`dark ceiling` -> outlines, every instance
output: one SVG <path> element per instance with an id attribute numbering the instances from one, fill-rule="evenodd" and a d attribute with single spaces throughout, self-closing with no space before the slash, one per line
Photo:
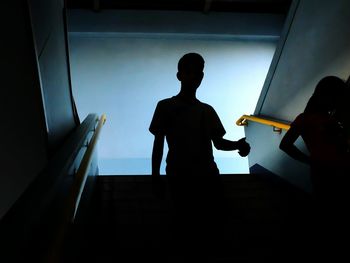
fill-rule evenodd
<path id="1" fill-rule="evenodd" d="M 105 9 L 118 9 L 141 10 L 171 10 L 194 11 L 208 12 L 212 11 L 217 12 L 228 12 L 263 13 L 275 13 L 286 14 L 288 11 L 292 0 L 66 0 L 67 7 L 73 9 L 89 9 L 97 11 Z"/>

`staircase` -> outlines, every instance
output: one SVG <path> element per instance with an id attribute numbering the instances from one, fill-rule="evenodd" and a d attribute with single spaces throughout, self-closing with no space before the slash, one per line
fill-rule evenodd
<path id="1" fill-rule="evenodd" d="M 95 190 L 90 207 L 83 213 L 78 214 L 73 230 L 66 243 L 64 262 L 230 262 L 292 262 L 310 256 L 309 246 L 312 241 L 310 231 L 312 210 L 310 196 L 286 184 L 253 174 L 222 175 L 217 185 L 219 191 L 209 194 L 210 198 L 205 197 L 205 192 L 194 190 L 192 196 L 178 201 L 174 196 L 170 183 L 164 179 L 165 196 L 157 198 L 152 191 L 152 181 L 150 176 L 98 176 Z M 198 177 L 191 188 L 196 189 L 195 185 L 202 185 Z M 209 183 L 203 188 L 208 190 Z"/>

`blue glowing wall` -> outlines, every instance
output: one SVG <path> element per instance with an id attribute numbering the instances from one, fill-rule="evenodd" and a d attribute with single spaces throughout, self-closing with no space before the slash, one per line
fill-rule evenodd
<path id="1" fill-rule="evenodd" d="M 84 36 L 71 34 L 70 39 L 72 81 L 74 93 L 80 117 L 83 120 L 88 113 L 95 112 L 99 114 L 106 113 L 108 118 L 99 143 L 100 174 L 151 174 L 151 156 L 153 140 L 153 135 L 149 133 L 148 129 L 157 101 L 177 94 L 179 90 L 179 83 L 176 77 L 178 59 L 187 52 L 197 52 L 203 55 L 206 61 L 203 82 L 197 93 L 199 99 L 213 106 L 222 120 L 227 132 L 225 138 L 235 140 L 244 136 L 244 129 L 235 125 L 235 121 L 243 114 L 249 114 L 253 113 L 276 47 L 276 39 L 265 40 L 250 38 L 221 39 L 188 37 L 168 37 L 139 35 L 109 36 L 104 35 Z M 215 150 L 214 155 L 221 173 L 245 173 L 249 171 L 247 158 L 241 158 L 237 153 L 227 152 L 220 152 Z"/>

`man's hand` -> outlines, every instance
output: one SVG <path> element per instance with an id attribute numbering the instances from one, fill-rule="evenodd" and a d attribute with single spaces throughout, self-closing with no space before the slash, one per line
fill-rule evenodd
<path id="1" fill-rule="evenodd" d="M 238 152 L 240 156 L 245 157 L 249 154 L 251 148 L 250 147 L 249 143 L 246 142 L 246 138 L 245 137 L 237 141 L 238 145 L 238 150 L 239 150 Z"/>

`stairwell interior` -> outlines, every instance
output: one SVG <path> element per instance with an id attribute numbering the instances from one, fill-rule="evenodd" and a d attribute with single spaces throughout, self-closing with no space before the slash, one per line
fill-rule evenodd
<path id="1" fill-rule="evenodd" d="M 164 180 L 164 197 L 158 198 L 154 195 L 151 176 L 98 176 L 98 153 L 94 150 L 82 188 L 76 186 L 78 171 L 91 142 L 98 118 L 95 114 L 80 121 L 72 92 L 72 78 L 69 60 L 69 43 L 66 2 L 59 0 L 47 1 L 11 1 L 4 4 L 8 14 L 9 26 L 4 29 L 9 41 L 1 42 L 4 60 L 2 60 L 4 89 L 3 93 L 4 103 L 0 104 L 4 116 L 4 128 L 1 132 L 2 173 L 0 179 L 0 245 L 2 262 L 22 262 L 30 260 L 48 262 L 134 262 L 142 260 L 152 260 L 162 262 L 204 261 L 217 262 L 294 262 L 298 260 L 314 260 L 329 256 L 330 260 L 338 259 L 347 244 L 335 239 L 329 240 L 315 222 L 308 167 L 294 161 L 278 150 L 278 145 L 285 132 L 275 133 L 268 127 L 253 122 L 243 129 L 253 149 L 248 157 L 250 174 L 228 174 L 220 177 L 220 197 L 216 206 L 206 205 L 208 201 L 200 192 L 193 200 L 198 203 L 188 210 L 179 210 L 169 189 L 170 183 Z M 350 2 L 345 0 L 327 1 L 293 0 L 288 13 L 284 15 L 276 50 L 254 113 L 285 121 L 292 121 L 297 114 L 302 111 L 318 80 L 325 75 L 336 75 L 347 80 L 350 69 L 350 38 L 347 32 L 350 19 Z M 74 201 L 74 220 L 67 206 L 72 188 L 79 188 L 80 202 Z M 274 16 L 247 14 L 247 17 L 264 18 L 267 26 L 281 21 Z M 241 26 L 247 21 L 239 15 L 234 22 Z M 97 21 L 87 26 L 99 30 Z M 198 211 L 191 223 L 189 216 L 193 211 Z M 215 23 L 210 23 L 209 31 L 215 32 Z M 321 247 L 316 246 L 318 237 L 324 242 Z M 96 33 L 91 31 L 82 31 L 81 36 Z M 195 186 L 203 184 L 200 180 L 192 182 Z M 265 27 L 272 32 L 274 27 Z M 237 30 L 233 25 L 230 30 Z"/>

